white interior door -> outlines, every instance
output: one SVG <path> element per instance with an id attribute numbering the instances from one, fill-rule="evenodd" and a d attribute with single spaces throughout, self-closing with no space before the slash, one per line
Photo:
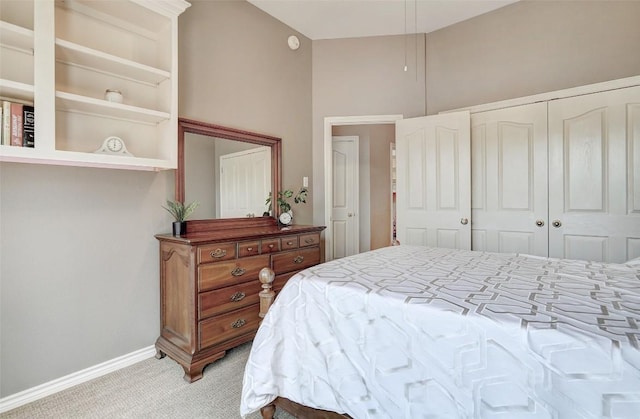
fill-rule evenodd
<path id="1" fill-rule="evenodd" d="M 555 257 L 612 262 L 622 262 L 640 254 L 640 87 L 623 89 L 551 101 L 549 105 L 549 180 L 550 256 Z"/>
<path id="2" fill-rule="evenodd" d="M 271 152 L 269 147 L 258 147 L 248 150 L 224 155 L 220 157 L 220 217 L 261 217 L 266 208 L 265 201 L 271 189 Z"/>
<path id="3" fill-rule="evenodd" d="M 359 243 L 358 203 L 359 183 L 358 169 L 359 167 L 358 136 L 334 136 L 332 140 L 332 205 L 331 224 L 333 243 L 331 259 L 336 259 L 358 253 Z"/>
<path id="4" fill-rule="evenodd" d="M 396 124 L 396 177 L 397 238 L 401 244 L 409 244 L 451 248 L 471 249 L 471 218 L 470 133 L 470 116 L 468 111 L 400 120 Z"/>
<path id="5" fill-rule="evenodd" d="M 471 114 L 471 135 L 472 233 L 472 249 L 495 252 L 516 252 L 544 256 L 548 254 L 547 134 L 547 103 L 536 103 L 527 105 Z"/>

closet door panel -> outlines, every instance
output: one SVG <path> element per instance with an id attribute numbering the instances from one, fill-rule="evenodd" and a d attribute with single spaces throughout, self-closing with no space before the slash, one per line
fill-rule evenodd
<path id="1" fill-rule="evenodd" d="M 470 219 L 470 134 L 469 113 L 465 111 L 454 113 L 400 120 L 396 124 L 396 180 L 397 236 L 400 243 L 406 244 L 465 249 L 471 249 Z"/>
<path id="2" fill-rule="evenodd" d="M 474 250 L 502 252 L 516 252 L 547 256 L 548 249 L 547 208 L 547 135 L 546 102 L 472 114 L 472 234 Z"/>
<path id="3" fill-rule="evenodd" d="M 638 170 L 633 155 L 640 123 L 640 87 L 623 89 L 551 101 L 549 107 L 549 216 L 550 220 L 549 241 L 550 256 L 555 257 L 612 262 L 624 262 L 636 253 L 634 241 L 640 237 L 640 212 L 637 206 L 636 189 Z"/>

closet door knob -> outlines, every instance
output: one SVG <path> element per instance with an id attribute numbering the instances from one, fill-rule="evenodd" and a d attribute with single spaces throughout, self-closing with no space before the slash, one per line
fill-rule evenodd
<path id="1" fill-rule="evenodd" d="M 561 221 L 557 220 L 554 220 L 552 223 L 553 227 L 558 228 L 562 225 Z"/>
<path id="2" fill-rule="evenodd" d="M 460 223 L 463 225 L 467 225 L 468 223 L 468 219 L 466 218 L 461 218 Z"/>
<path id="3" fill-rule="evenodd" d="M 539 227 L 543 227 L 545 223 L 544 222 L 543 220 L 536 220 L 536 225 Z"/>

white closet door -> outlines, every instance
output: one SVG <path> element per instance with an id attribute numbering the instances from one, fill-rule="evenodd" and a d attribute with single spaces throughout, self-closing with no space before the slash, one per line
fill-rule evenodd
<path id="1" fill-rule="evenodd" d="M 549 103 L 549 182 L 550 256 L 612 262 L 621 262 L 640 254 L 640 158 L 638 152 L 640 145 L 640 87 L 624 89 L 558 100 Z"/>
<path id="2" fill-rule="evenodd" d="M 515 252 L 548 256 L 548 230 L 547 226 L 548 206 L 547 175 L 547 103 L 537 103 L 528 105 L 471 114 L 472 220 L 472 249 L 496 252 Z"/>
<path id="3" fill-rule="evenodd" d="M 401 244 L 409 244 L 451 248 L 470 249 L 471 245 L 470 178 L 470 117 L 468 111 L 402 120 L 396 122 L 397 226 L 397 237 Z"/>

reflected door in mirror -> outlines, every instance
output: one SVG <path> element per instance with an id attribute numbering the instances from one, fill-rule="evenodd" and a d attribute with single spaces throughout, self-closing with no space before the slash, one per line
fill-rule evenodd
<path id="1" fill-rule="evenodd" d="M 271 149 L 263 146 L 240 152 L 232 153 L 220 156 L 220 218 L 261 217 L 266 209 L 265 202 L 271 190 Z"/>

